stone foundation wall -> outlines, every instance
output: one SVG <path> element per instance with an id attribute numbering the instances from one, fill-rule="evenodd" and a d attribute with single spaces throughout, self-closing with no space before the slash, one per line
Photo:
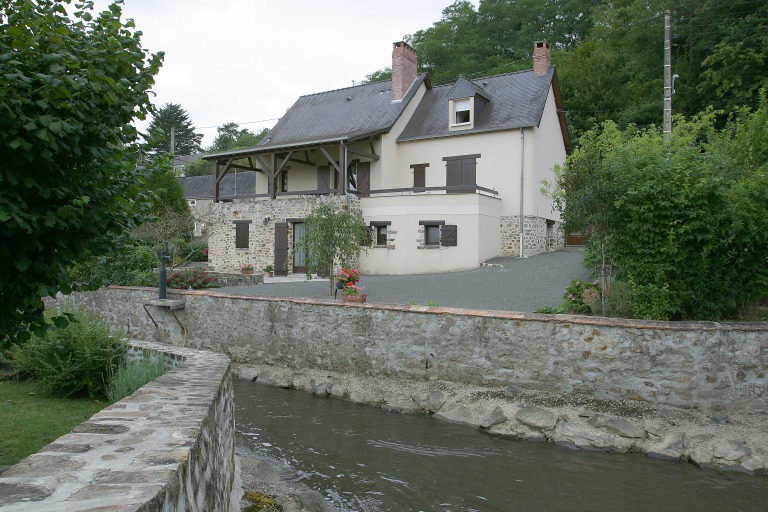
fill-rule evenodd
<path id="1" fill-rule="evenodd" d="M 543 218 L 530 216 L 525 216 L 523 231 L 523 255 L 527 257 L 549 251 L 557 250 L 565 246 L 565 238 L 561 223 L 549 221 Z M 501 217 L 501 256 L 520 256 L 520 239 L 519 216 Z"/>
<path id="2" fill-rule="evenodd" d="M 187 334 L 166 311 L 157 311 L 157 329 L 139 305 L 156 290 L 115 287 L 69 297 L 78 305 L 103 313 L 111 323 L 125 327 L 131 337 L 192 346 L 227 353 L 234 361 L 418 379 L 440 379 L 477 385 L 516 385 L 559 393 L 584 393 L 606 400 L 636 399 L 661 404 L 707 410 L 768 412 L 768 323 L 735 324 L 637 321 L 568 315 L 550 315 L 370 304 L 350 305 L 331 300 L 287 299 L 229 296 L 210 290 L 171 293 L 186 302 L 186 308 L 176 313 Z"/>
<path id="3" fill-rule="evenodd" d="M 235 474 L 234 455 L 234 400 L 229 359 L 225 355 L 152 343 L 133 342 L 130 356 L 162 353 L 170 370 L 133 394 L 101 411 L 84 423 L 0 475 L 0 509 L 10 512 L 119 510 L 164 511 L 229 511 Z"/>
<path id="4" fill-rule="evenodd" d="M 287 222 L 290 219 L 302 219 L 309 215 L 318 205 L 328 203 L 346 207 L 346 197 L 342 195 L 325 195 L 327 196 L 281 197 L 277 200 L 259 199 L 238 200 L 234 202 L 214 204 L 209 219 L 209 232 L 208 246 L 209 268 L 218 271 L 238 271 L 243 263 L 253 263 L 257 271 L 269 264 L 274 264 L 275 222 Z M 251 221 L 249 225 L 249 247 L 245 249 L 235 249 L 235 221 Z M 359 199 L 353 195 L 351 199 L 351 210 L 359 209 Z M 293 241 L 292 226 L 289 222 L 289 252 Z"/>

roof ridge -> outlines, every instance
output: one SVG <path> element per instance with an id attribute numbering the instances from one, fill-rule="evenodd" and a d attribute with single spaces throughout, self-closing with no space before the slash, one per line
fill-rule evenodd
<path id="1" fill-rule="evenodd" d="M 311 93 L 300 96 L 300 98 L 315 96 L 330 93 L 337 92 L 364 87 L 371 86 L 382 83 L 387 82 L 391 82 L 391 79 L 379 81 L 353 85 L 336 89 L 333 89 Z"/>
<path id="2" fill-rule="evenodd" d="M 469 81 L 474 83 L 474 82 L 487 79 L 500 77 L 517 74 L 532 73 L 534 69 L 526 69 L 528 70 L 523 70 L 507 72 L 494 75 L 490 75 L 479 77 L 473 78 L 469 78 L 463 75 L 456 77 L 453 81 L 435 85 L 433 85 L 433 88 L 443 87 L 450 86 L 454 85 L 459 78 L 464 78 Z"/>

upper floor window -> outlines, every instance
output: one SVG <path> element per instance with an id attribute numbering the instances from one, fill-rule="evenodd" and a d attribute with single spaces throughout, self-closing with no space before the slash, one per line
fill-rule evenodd
<path id="1" fill-rule="evenodd" d="M 465 98 L 463 99 L 459 99 L 454 101 L 455 115 L 455 119 L 453 124 L 462 124 L 471 122 L 471 107 L 469 98 Z"/>

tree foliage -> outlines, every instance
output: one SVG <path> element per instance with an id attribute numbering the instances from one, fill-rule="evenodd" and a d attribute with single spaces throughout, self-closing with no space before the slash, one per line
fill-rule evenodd
<path id="1" fill-rule="evenodd" d="M 322 271 L 331 271 L 337 262 L 348 265 L 351 260 L 358 255 L 361 249 L 366 250 L 360 245 L 369 239 L 370 233 L 360 213 L 340 210 L 333 204 L 322 204 L 314 209 L 312 213 L 304 219 L 305 227 L 305 234 L 302 240 L 302 246 L 293 246 L 293 254 L 298 250 L 304 251 L 308 278 L 313 272 Z M 333 293 L 334 282 L 331 278 L 329 296 Z"/>
<path id="2" fill-rule="evenodd" d="M 29 325 L 42 325 L 42 297 L 69 290 L 68 265 L 83 253 L 102 254 L 112 249 L 114 236 L 132 228 L 149 206 L 152 198 L 142 189 L 142 182 L 154 172 L 153 167 L 137 167 L 137 131 L 130 125 L 134 118 L 144 119 L 151 109 L 148 92 L 161 65 L 162 54 L 150 55 L 142 46 L 132 21 L 121 22 L 121 6 L 115 3 L 97 15 L 91 14 L 92 2 L 86 2 L 69 16 L 63 3 L 50 0 L 5 0 L 0 3 L 0 66 L 3 78 L 0 93 L 0 258 L 6 262 L 0 281 L 0 345 L 24 335 Z"/>
<path id="3" fill-rule="evenodd" d="M 610 121 L 582 136 L 582 145 L 558 172 L 560 205 L 566 224 L 571 227 L 595 226 L 595 242 L 603 242 L 608 260 L 618 267 L 620 278 L 632 286 L 634 311 L 640 317 L 711 319 L 733 316 L 739 308 L 768 294 L 768 142 L 768 110 L 765 103 L 756 111 L 739 110 L 723 130 L 716 128 L 716 112 L 710 110 L 690 120 L 678 117 L 668 145 L 663 144 L 660 130 L 632 127 L 622 130 Z"/>
<path id="4" fill-rule="evenodd" d="M 570 130 L 576 142 L 582 133 L 606 120 L 614 120 L 621 128 L 633 124 L 644 127 L 661 123 L 663 114 L 663 59 L 664 9 L 671 9 L 673 40 L 672 72 L 678 75 L 674 100 L 675 112 L 690 117 L 710 106 L 729 112 L 743 105 L 758 108 L 761 89 L 768 85 L 768 3 L 751 0 L 625 0 L 585 2 L 578 0 L 481 0 L 478 6 L 464 0 L 457 0 L 444 9 L 440 20 L 406 38 L 418 52 L 421 71 L 428 72 L 434 84 L 454 81 L 460 75 L 471 78 L 530 69 L 534 41 L 547 40 L 552 48 L 552 62 L 556 64 Z M 386 69 L 366 75 L 366 82 L 389 78 Z"/>
<path id="5" fill-rule="evenodd" d="M 213 153 L 231 151 L 255 147 L 268 133 L 268 129 L 263 129 L 259 132 L 255 133 L 247 129 L 241 129 L 237 123 L 231 122 L 223 125 L 217 129 L 218 134 L 211 146 L 205 149 L 207 153 Z M 213 174 L 213 164 L 209 161 L 199 159 L 184 166 L 184 176 L 200 176 Z M 235 163 L 242 163 L 240 160 Z"/>
<path id="6" fill-rule="evenodd" d="M 218 127 L 217 131 L 218 133 L 212 144 L 206 151 L 210 153 L 251 148 L 257 145 L 264 137 L 269 130 L 263 129 L 258 133 L 254 133 L 245 128 L 241 129 L 237 123 L 231 122 Z"/>
<path id="7" fill-rule="evenodd" d="M 202 134 L 195 133 L 195 128 L 188 114 L 179 104 L 167 103 L 154 112 L 147 130 L 148 136 L 154 140 L 150 145 L 150 152 L 155 155 L 166 153 L 172 153 L 176 155 L 188 155 L 195 154 L 201 151 Z M 171 148 L 171 129 L 174 129 L 174 148 Z"/>

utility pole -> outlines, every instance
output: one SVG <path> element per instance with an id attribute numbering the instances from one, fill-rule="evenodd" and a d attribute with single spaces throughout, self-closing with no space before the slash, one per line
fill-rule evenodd
<path id="1" fill-rule="evenodd" d="M 669 141 L 669 137 L 672 130 L 672 97 L 673 91 L 671 61 L 671 17 L 670 10 L 665 10 L 664 45 L 664 105 L 663 138 L 665 143 Z"/>
<path id="2" fill-rule="evenodd" d="M 171 126 L 170 139 L 170 152 L 172 156 L 175 156 L 175 128 Z"/>

